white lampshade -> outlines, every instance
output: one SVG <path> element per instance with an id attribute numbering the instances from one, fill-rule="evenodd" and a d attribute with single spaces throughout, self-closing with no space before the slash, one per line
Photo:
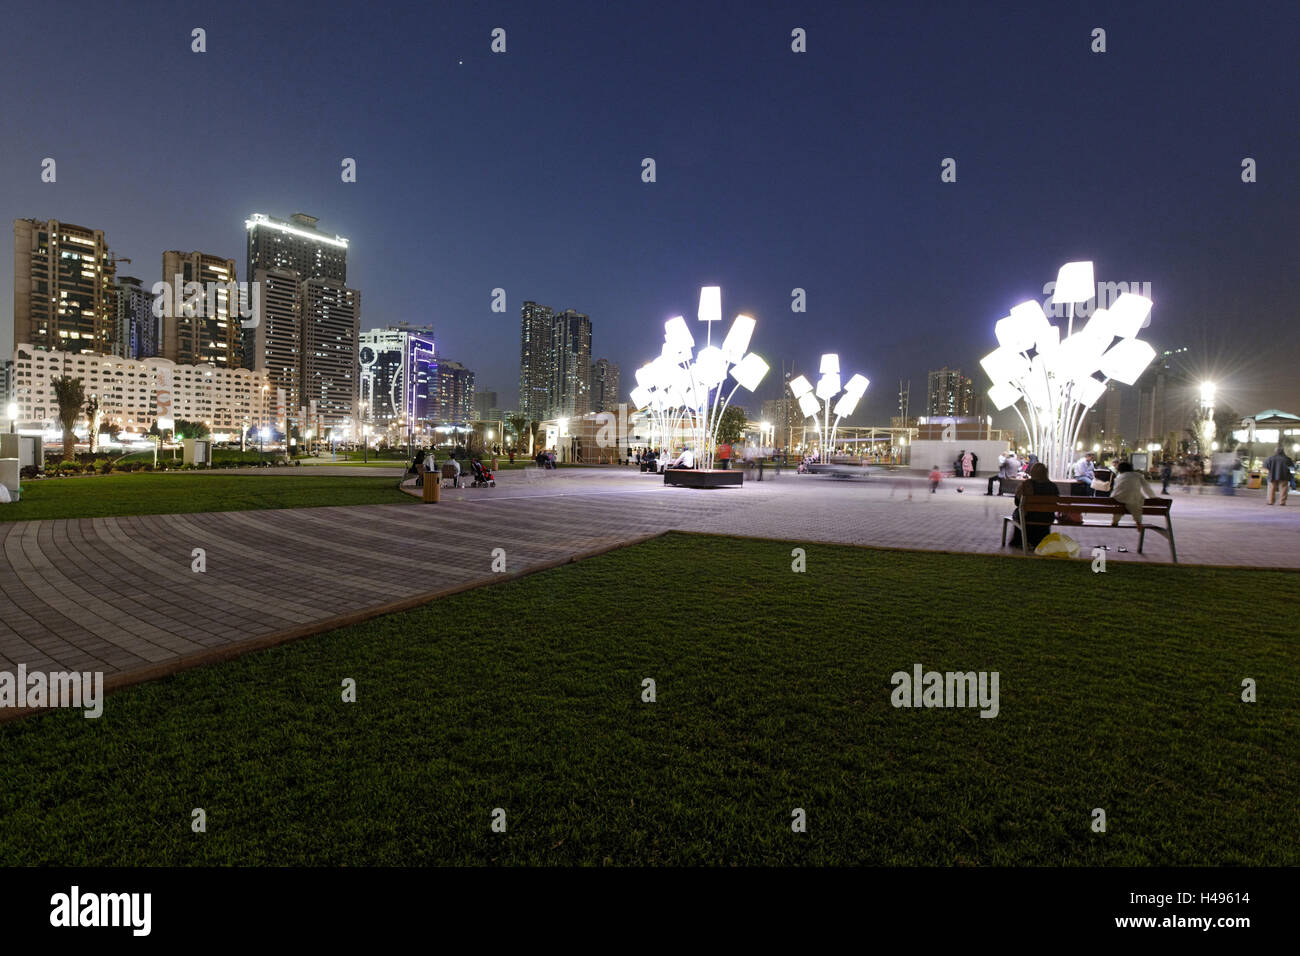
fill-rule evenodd
<path id="1" fill-rule="evenodd" d="M 839 374 L 839 366 L 838 355 L 835 353 L 827 353 L 822 355 L 820 364 L 819 373 L 823 374 L 830 373 Z"/>
<path id="2" fill-rule="evenodd" d="M 980 363 L 992 381 L 996 382 L 1007 381 L 1016 381 L 1028 375 L 1029 361 L 1016 350 L 1003 346 L 981 359 Z"/>
<path id="3" fill-rule="evenodd" d="M 1053 352 L 1060 344 L 1060 329 L 1056 326 L 1049 323 L 1039 328 L 1035 341 L 1035 348 L 1039 354 Z"/>
<path id="4" fill-rule="evenodd" d="M 731 375 L 740 385 L 750 391 L 754 392 L 770 368 L 761 357 L 754 353 L 749 353 L 743 357 L 739 363 L 732 368 Z"/>
<path id="5" fill-rule="evenodd" d="M 813 388 L 811 384 L 805 376 L 799 375 L 792 379 L 789 383 L 792 392 L 796 398 L 802 398 L 803 395 L 812 392 Z"/>
<path id="6" fill-rule="evenodd" d="M 1104 384 L 1092 376 L 1088 376 L 1076 381 L 1072 395 L 1078 402 L 1086 407 L 1090 406 L 1100 399 L 1105 390 Z"/>
<path id="7" fill-rule="evenodd" d="M 854 374 L 844 386 L 846 392 L 861 397 L 869 385 L 869 380 L 864 376 L 860 374 Z"/>
<path id="8" fill-rule="evenodd" d="M 694 339 L 683 317 L 677 316 L 665 322 L 665 335 L 666 343 L 676 351 L 688 350 L 694 347 Z"/>
<path id="9" fill-rule="evenodd" d="M 1036 328 L 1028 321 L 1026 315 L 1009 315 L 995 323 L 995 335 L 1001 347 L 1013 352 L 1024 352 L 1033 347 L 1036 337 Z"/>
<path id="10" fill-rule="evenodd" d="M 695 363 L 695 377 L 698 385 L 707 388 L 714 388 L 726 377 L 727 363 L 720 348 L 716 346 L 710 346 L 699 351 Z"/>
<path id="11" fill-rule="evenodd" d="M 652 387 L 655 383 L 655 368 L 652 362 L 635 370 L 635 378 L 638 386 L 642 386 L 646 388 Z"/>
<path id="12" fill-rule="evenodd" d="M 1069 262 L 1061 266 L 1052 296 L 1054 302 L 1066 304 L 1087 302 L 1095 296 L 1094 270 L 1092 261 Z"/>
<path id="13" fill-rule="evenodd" d="M 1093 336 L 1099 339 L 1104 338 L 1105 342 L 1103 346 L 1108 345 L 1110 341 L 1115 335 L 1113 317 L 1107 308 L 1102 307 L 1095 310 L 1086 326 L 1082 330 L 1076 331 L 1075 335 L 1084 334 Z"/>
<path id="14" fill-rule="evenodd" d="M 1045 373 L 1045 364 L 1036 358 L 1032 364 L 1029 372 L 1022 381 L 1023 388 L 1027 399 L 1040 412 L 1048 409 L 1051 404 L 1051 398 Z"/>
<path id="15" fill-rule="evenodd" d="M 1016 403 L 1023 393 L 1015 386 L 1004 382 L 990 388 L 987 393 L 996 410 L 1002 411 Z"/>
<path id="16" fill-rule="evenodd" d="M 1051 327 L 1051 323 L 1044 312 L 1041 304 L 1036 300 L 1027 300 L 1010 309 L 1010 317 L 1020 319 L 1035 341 L 1047 334 L 1047 329 Z"/>
<path id="17" fill-rule="evenodd" d="M 805 417 L 812 417 L 817 415 L 820 411 L 821 406 L 816 397 L 810 392 L 806 392 L 798 398 L 799 408 Z"/>
<path id="18" fill-rule="evenodd" d="M 1100 365 L 1101 372 L 1108 377 L 1131 386 L 1155 357 L 1155 351 L 1150 344 L 1133 338 L 1124 338 L 1107 351 L 1102 357 Z"/>
<path id="19" fill-rule="evenodd" d="M 719 321 L 721 317 L 721 292 L 718 286 L 701 287 L 698 315 L 699 321 Z"/>
<path id="20" fill-rule="evenodd" d="M 1110 319 L 1114 334 L 1124 338 L 1131 338 L 1137 334 L 1143 326 L 1152 307 L 1151 300 L 1139 294 L 1125 292 L 1120 295 L 1110 308 Z"/>
<path id="21" fill-rule="evenodd" d="M 722 345 L 722 353 L 728 362 L 739 362 L 746 352 L 756 323 L 753 317 L 743 315 L 737 315 Z"/>
<path id="22" fill-rule="evenodd" d="M 846 392 L 833 407 L 834 414 L 839 417 L 847 416 L 851 415 L 857 406 L 861 397 L 861 393 Z"/>
<path id="23" fill-rule="evenodd" d="M 838 373 L 827 372 L 821 375 L 817 384 L 816 395 L 819 399 L 827 400 L 835 396 L 840 390 L 840 377 Z"/>
<path id="24" fill-rule="evenodd" d="M 652 401 L 652 395 L 648 387 L 639 385 L 631 391 L 630 398 L 637 408 L 644 408 L 649 407 Z"/>

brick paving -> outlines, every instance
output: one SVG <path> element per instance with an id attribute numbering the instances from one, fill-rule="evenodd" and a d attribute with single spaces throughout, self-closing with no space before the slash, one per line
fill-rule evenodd
<path id="1" fill-rule="evenodd" d="M 53 520 L 0 523 L 0 668 L 99 670 L 126 678 L 138 672 L 423 595 L 491 580 L 492 548 L 505 548 L 509 572 L 520 572 L 666 530 L 693 530 L 795 540 L 980 553 L 1008 553 L 999 546 L 1001 516 L 1010 512 L 1010 499 L 984 497 L 984 480 L 967 480 L 960 495 L 952 478 L 933 496 L 924 480 L 880 478 L 852 482 L 785 472 L 739 488 L 707 491 L 663 487 L 661 477 L 616 468 L 502 471 L 496 488 L 444 489 L 441 503 Z M 1228 495 L 1174 492 L 1173 520 L 1181 563 L 1300 569 L 1300 499 L 1284 508 L 1266 505 L 1259 491 Z M 1099 543 L 1109 545 L 1108 561 L 1168 562 L 1165 539 L 1148 534 L 1145 555 L 1137 555 L 1135 532 L 1070 529 L 1086 552 Z M 207 572 L 191 571 L 191 550 L 205 549 Z"/>

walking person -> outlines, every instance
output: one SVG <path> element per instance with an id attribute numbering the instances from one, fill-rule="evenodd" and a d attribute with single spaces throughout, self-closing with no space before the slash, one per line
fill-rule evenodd
<path id="1" fill-rule="evenodd" d="M 973 476 L 973 457 L 971 453 L 963 451 L 961 458 L 962 472 L 962 477 L 969 477 Z"/>
<path id="2" fill-rule="evenodd" d="M 937 464 L 929 474 L 930 490 L 932 494 L 936 493 L 942 478 L 943 477 Z"/>
<path id="3" fill-rule="evenodd" d="M 1274 454 L 1264 461 L 1264 466 L 1268 482 L 1268 490 L 1267 505 L 1273 505 L 1277 494 L 1280 488 L 1280 505 L 1285 507 L 1292 478 L 1292 472 L 1295 462 L 1286 455 L 1283 447 L 1279 445 Z"/>
<path id="4" fill-rule="evenodd" d="M 1168 485 L 1173 476 L 1172 462 L 1169 458 L 1165 458 L 1162 462 L 1160 473 L 1162 481 L 1162 486 L 1161 495 L 1168 494 Z"/>
<path id="5" fill-rule="evenodd" d="M 978 455 L 972 452 L 970 456 L 970 477 L 975 478 L 978 474 Z"/>

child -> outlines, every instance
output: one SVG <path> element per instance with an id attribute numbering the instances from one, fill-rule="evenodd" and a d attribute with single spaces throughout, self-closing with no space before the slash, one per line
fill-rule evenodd
<path id="1" fill-rule="evenodd" d="M 1134 470 L 1131 462 L 1125 460 L 1118 463 L 1117 471 L 1110 494 L 1111 498 L 1122 503 L 1133 517 L 1138 528 L 1142 527 L 1142 511 L 1146 498 L 1155 498 L 1157 495 L 1146 480 L 1144 475 Z M 1114 515 L 1112 526 L 1118 525 L 1121 515 Z"/>
<path id="2" fill-rule="evenodd" d="M 929 478 L 931 486 L 931 494 L 936 493 L 938 487 L 942 478 L 942 475 L 937 465 L 935 465 L 929 475 Z"/>

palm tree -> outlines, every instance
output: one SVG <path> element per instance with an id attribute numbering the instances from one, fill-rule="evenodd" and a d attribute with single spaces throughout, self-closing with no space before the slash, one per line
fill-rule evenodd
<path id="1" fill-rule="evenodd" d="M 515 437 L 516 448 L 522 440 L 527 426 L 527 418 L 523 415 L 517 414 L 509 417 L 508 422 L 512 430 Z"/>
<path id="2" fill-rule="evenodd" d="M 66 376 L 51 379 L 58 407 L 58 416 L 63 430 L 63 452 L 65 460 L 72 460 L 75 452 L 75 438 L 74 429 L 85 402 L 84 387 L 81 378 Z"/>
<path id="3" fill-rule="evenodd" d="M 93 394 L 85 406 L 85 413 L 87 418 L 89 430 L 89 448 L 91 455 L 97 451 L 98 435 L 101 423 L 102 411 L 99 399 Z"/>
<path id="4" fill-rule="evenodd" d="M 529 438 L 530 442 L 529 447 L 529 455 L 532 456 L 535 452 L 536 439 L 541 426 L 541 422 L 537 420 L 532 420 L 528 425 Z"/>

